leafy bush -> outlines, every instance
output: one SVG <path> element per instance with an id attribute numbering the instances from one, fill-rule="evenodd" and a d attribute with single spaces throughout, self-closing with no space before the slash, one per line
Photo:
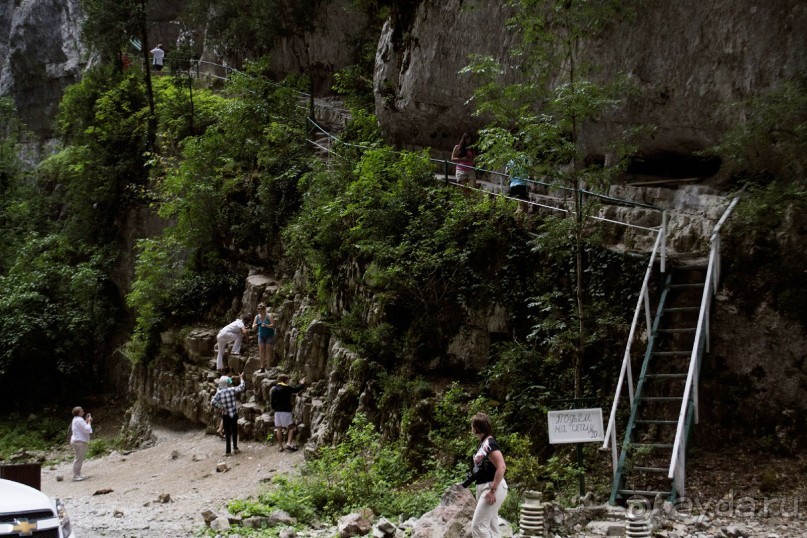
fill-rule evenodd
<path id="1" fill-rule="evenodd" d="M 394 443 L 382 443 L 380 433 L 361 415 L 356 415 L 341 444 L 319 448 L 316 459 L 306 461 L 300 476 L 276 478 L 271 490 L 260 495 L 259 503 L 236 501 L 229 505 L 230 511 L 244 515 L 266 514 L 276 509 L 283 509 L 302 521 L 310 522 L 315 516 L 324 516 L 333 519 L 355 509 L 368 507 L 377 514 L 392 517 L 401 516 L 405 518 L 421 514 L 437 505 L 442 490 L 450 482 L 445 473 L 437 468 L 418 476 L 405 464 L 398 446 Z"/>
<path id="2" fill-rule="evenodd" d="M 720 114 L 737 123 L 727 130 L 720 143 L 709 151 L 722 157 L 727 164 L 726 169 L 744 182 L 766 185 L 774 180 L 801 181 L 807 169 L 807 81 L 790 81 L 777 87 L 764 90 L 746 99 L 723 107 Z"/>
<path id="3" fill-rule="evenodd" d="M 39 236 L 30 234 L 6 276 L 0 275 L 0 376 L 6 380 L 7 404 L 22 396 L 46 401 L 69 390 L 79 390 L 91 383 L 97 357 L 104 351 L 104 341 L 117 313 L 111 298 L 114 293 L 106 272 L 109 261 L 104 250 L 91 254 L 71 243 L 62 235 Z"/>
<path id="4" fill-rule="evenodd" d="M 96 438 L 89 441 L 87 452 L 87 456 L 91 458 L 103 456 L 111 452 L 112 448 L 110 443 L 107 439 L 101 438 Z"/>
<path id="5" fill-rule="evenodd" d="M 0 421 L 0 459 L 6 460 L 13 454 L 22 450 L 31 451 L 45 451 L 58 446 L 66 445 L 68 420 L 58 418 L 46 413 L 41 416 L 33 417 L 25 420 L 13 415 Z"/>

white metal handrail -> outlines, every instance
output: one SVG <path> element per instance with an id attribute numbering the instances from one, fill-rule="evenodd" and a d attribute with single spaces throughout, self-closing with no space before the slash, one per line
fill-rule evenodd
<path id="1" fill-rule="evenodd" d="M 685 494 L 685 428 L 689 406 L 689 400 L 691 394 L 695 423 L 698 423 L 698 380 L 702 350 L 701 341 L 704 340 L 707 352 L 709 348 L 709 315 L 712 299 L 717 290 L 719 282 L 720 252 L 720 230 L 739 201 L 737 196 L 732 201 L 717 223 L 710 238 L 710 250 L 705 283 L 691 356 L 684 391 L 681 408 L 679 414 L 675 440 L 673 446 L 668 478 L 675 480 L 676 490 L 680 496 Z"/>
<path id="2" fill-rule="evenodd" d="M 662 227 L 658 229 L 656 240 L 647 267 L 635 309 L 622 364 L 602 449 L 607 449 L 610 442 L 611 446 L 613 471 L 616 475 L 618 464 L 618 446 L 616 430 L 616 417 L 624 383 L 627 377 L 629 401 L 632 407 L 634 396 L 634 389 L 631 365 L 631 348 L 636 335 L 641 312 L 644 306 L 647 335 L 651 334 L 652 320 L 650 307 L 649 284 L 655 262 L 656 255 L 660 254 L 664 261 L 666 246 L 666 211 Z M 666 270 L 662 262 L 661 272 Z"/>

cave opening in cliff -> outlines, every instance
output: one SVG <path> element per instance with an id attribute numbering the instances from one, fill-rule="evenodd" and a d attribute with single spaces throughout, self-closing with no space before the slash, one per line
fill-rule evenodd
<path id="1" fill-rule="evenodd" d="M 719 157 L 673 152 L 656 152 L 641 155 L 634 158 L 630 163 L 627 170 L 628 174 L 642 176 L 651 176 L 676 179 L 695 178 L 706 178 L 714 176 L 720 169 L 722 162 Z"/>

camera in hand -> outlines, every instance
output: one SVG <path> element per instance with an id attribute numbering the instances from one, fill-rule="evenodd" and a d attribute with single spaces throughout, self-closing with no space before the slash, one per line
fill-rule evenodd
<path id="1" fill-rule="evenodd" d="M 468 473 L 465 479 L 461 484 L 463 487 L 468 488 L 477 478 L 480 474 L 485 472 L 492 464 L 487 457 L 484 457 L 479 464 L 474 463 L 472 470 Z"/>

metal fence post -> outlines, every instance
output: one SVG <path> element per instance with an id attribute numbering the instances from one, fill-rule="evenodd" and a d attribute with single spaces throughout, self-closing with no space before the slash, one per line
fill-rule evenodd
<path id="1" fill-rule="evenodd" d="M 665 209 L 662 213 L 662 222 L 661 231 L 662 235 L 661 248 L 661 254 L 660 258 L 661 268 L 661 273 L 666 273 L 666 254 L 667 232 L 667 212 Z"/>

